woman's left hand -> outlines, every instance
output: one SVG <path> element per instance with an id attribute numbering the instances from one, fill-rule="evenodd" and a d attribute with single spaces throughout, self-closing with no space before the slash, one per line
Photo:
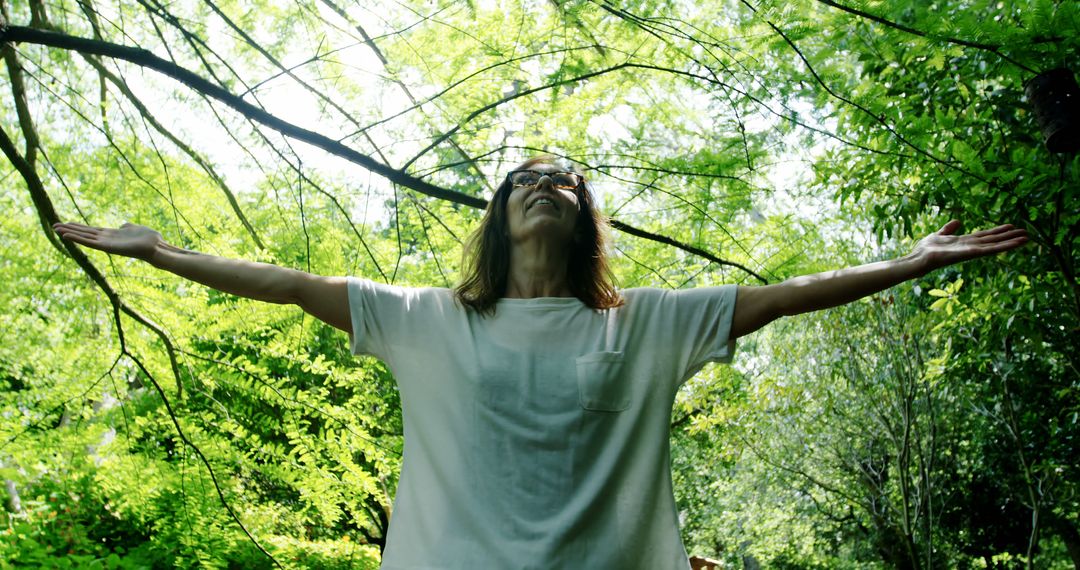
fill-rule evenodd
<path id="1" fill-rule="evenodd" d="M 968 260 L 1011 250 L 1021 246 L 1028 241 L 1027 231 L 1007 224 L 965 235 L 952 235 L 961 225 L 958 220 L 952 220 L 938 231 L 920 240 L 912 251 L 911 256 L 923 263 L 927 271 Z"/>

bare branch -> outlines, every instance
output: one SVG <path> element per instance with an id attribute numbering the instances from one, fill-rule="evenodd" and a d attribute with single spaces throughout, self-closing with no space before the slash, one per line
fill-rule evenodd
<path id="1" fill-rule="evenodd" d="M 124 303 L 105 278 L 82 251 L 69 242 L 59 242 L 51 228 L 51 224 L 60 222 L 42 183 L 34 169 L 17 151 L 13 143 L 4 130 L 0 127 L 0 148 L 24 178 L 46 233 L 52 236 L 50 240 L 59 251 L 67 253 L 102 291 L 113 306 L 114 319 L 121 344 L 123 354 L 131 358 L 152 383 L 162 400 L 180 438 L 198 455 L 206 467 L 223 505 L 240 528 L 260 551 L 280 566 L 271 554 L 265 550 L 257 540 L 247 529 L 225 497 L 212 466 L 196 445 L 184 434 L 166 393 L 160 384 L 133 353 L 128 350 L 124 338 L 120 313 L 125 314 L 152 331 L 161 339 L 167 351 L 177 384 L 182 384 L 175 358 L 175 349 L 165 333 L 158 325 Z M 3 49 L 11 49 L 9 45 Z"/>
<path id="2" fill-rule="evenodd" d="M 754 277 L 764 284 L 770 283 L 764 277 L 739 263 L 725 260 L 701 248 L 687 244 L 666 236 L 646 231 L 613 219 L 608 221 L 612 227 L 628 234 L 673 246 L 718 264 L 737 268 Z"/>
<path id="3" fill-rule="evenodd" d="M 373 52 L 385 68 L 390 64 L 383 53 L 361 25 L 354 22 L 343 9 L 331 0 L 322 0 L 323 3 L 354 27 L 364 39 L 366 44 Z M 487 187 L 489 191 L 493 189 L 474 159 L 455 141 L 451 141 L 452 146 L 472 169 L 477 176 L 478 180 Z M 418 107 L 417 99 L 405 83 L 398 79 L 392 77 L 391 81 L 397 86 L 413 105 L 413 109 Z M 371 127 L 364 127 L 364 131 Z M 420 107 L 421 113 L 425 112 Z M 383 161 L 389 163 L 384 159 Z"/>
<path id="4" fill-rule="evenodd" d="M 267 249 L 242 210 L 234 194 L 210 162 L 188 145 L 163 126 L 135 94 L 130 89 L 126 82 L 112 73 L 95 58 L 80 52 L 84 59 L 94 67 L 102 77 L 107 79 L 116 86 L 135 107 L 142 117 L 146 121 L 189 157 L 210 176 L 211 180 L 221 189 L 234 213 L 242 224 L 257 247 L 261 249 Z"/>
<path id="5" fill-rule="evenodd" d="M 157 71 L 178 81 L 199 92 L 224 103 L 246 117 L 288 136 L 300 140 L 350 161 L 383 176 L 391 181 L 428 195 L 464 205 L 482 208 L 487 204 L 482 199 L 439 187 L 381 163 L 326 136 L 285 121 L 237 97 L 225 89 L 175 64 L 162 59 L 146 50 L 100 41 L 81 38 L 59 33 L 17 26 L 10 26 L 0 32 L 0 42 L 27 42 L 124 60 Z"/>
<path id="6" fill-rule="evenodd" d="M 851 99 L 835 92 L 818 74 L 813 66 L 794 42 L 784 31 L 768 20 L 762 20 L 794 50 L 818 84 L 832 97 L 863 112 L 878 123 L 904 145 L 944 167 L 957 171 L 987 184 L 992 187 L 999 186 L 995 181 L 986 179 L 958 164 L 954 161 L 945 160 L 918 146 L 900 133 L 885 119 L 885 115 L 876 113 Z M 746 0 L 739 0 L 756 14 L 758 10 Z"/>
<path id="7" fill-rule="evenodd" d="M 69 255 L 104 293 L 112 306 L 114 318 L 122 353 L 132 359 L 152 383 L 162 400 L 179 436 L 202 459 L 223 505 L 237 524 L 257 548 L 278 566 L 277 560 L 267 551 L 247 529 L 230 505 L 218 483 L 215 472 L 209 462 L 199 449 L 184 433 L 163 388 L 135 355 L 128 350 L 124 336 L 121 313 L 125 314 L 154 333 L 163 342 L 178 390 L 183 384 L 177 362 L 175 346 L 161 327 L 125 303 L 84 253 L 74 243 L 59 240 L 51 226 L 61 221 L 33 164 L 20 155 L 4 129 L 0 127 L 0 149 L 21 175 L 29 191 L 43 230 L 54 248 Z M 20 126 L 28 145 L 28 153 L 35 151 L 38 139 L 24 98 L 19 98 L 14 86 L 17 80 L 21 85 L 21 68 L 12 44 L 0 42 L 0 49 L 8 66 L 8 73 L 12 83 L 20 118 Z"/>
<path id="8" fill-rule="evenodd" d="M 394 169 L 326 136 L 285 121 L 237 97 L 223 88 L 175 64 L 157 57 L 147 50 L 19 26 L 10 26 L 0 30 L 0 42 L 27 42 L 124 60 L 152 69 L 177 80 L 200 93 L 224 103 L 247 118 L 277 131 L 286 136 L 300 140 L 361 166 L 386 178 L 391 182 L 430 196 L 467 206 L 483 209 L 488 204 L 485 199 L 440 187 L 400 170 Z M 739 268 L 764 283 L 769 282 L 758 274 L 738 263 L 725 260 L 701 248 L 682 243 L 672 238 L 642 230 L 616 220 L 611 220 L 613 227 L 626 233 L 670 245 L 719 264 Z M 625 63 L 586 75 L 592 76 L 625 68 L 655 69 L 687 75 L 691 73 L 640 64 Z M 583 79 L 584 75 L 574 79 L 557 82 L 561 84 Z"/>
<path id="9" fill-rule="evenodd" d="M 861 17 L 907 33 L 933 40 L 988 51 L 1017 66 L 1033 74 L 1037 74 L 1037 71 L 1012 58 L 1001 52 L 1002 46 L 998 45 L 969 41 L 957 38 L 927 33 L 889 20 L 852 7 L 843 5 L 832 0 L 816 0 L 819 2 L 847 13 Z"/>

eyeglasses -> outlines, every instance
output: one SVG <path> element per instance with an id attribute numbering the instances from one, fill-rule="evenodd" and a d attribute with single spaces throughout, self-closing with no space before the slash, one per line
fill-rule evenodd
<path id="1" fill-rule="evenodd" d="M 508 179 L 514 187 L 525 186 L 533 186 L 537 185 L 543 176 L 548 176 L 555 187 L 561 189 L 575 189 L 582 183 L 583 177 L 575 173 L 562 171 L 558 172 L 543 172 L 532 170 L 516 170 L 508 173 Z"/>

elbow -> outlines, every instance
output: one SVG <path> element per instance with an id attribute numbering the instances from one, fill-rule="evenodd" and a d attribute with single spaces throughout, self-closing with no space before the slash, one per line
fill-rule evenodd
<path id="1" fill-rule="evenodd" d="M 812 284 L 805 279 L 797 278 L 788 280 L 776 285 L 777 289 L 772 309 L 775 314 L 774 318 L 794 316 L 811 311 L 817 308 L 809 297 L 808 287 Z"/>
<path id="2" fill-rule="evenodd" d="M 285 269 L 282 274 L 276 276 L 272 283 L 266 288 L 267 296 L 264 300 L 271 303 L 278 304 L 283 304 L 302 305 L 303 301 L 303 292 L 305 289 L 303 281 L 305 274 L 301 272 L 289 269 Z"/>
<path id="3" fill-rule="evenodd" d="M 777 284 L 765 286 L 761 289 L 767 289 L 765 296 L 767 300 L 763 302 L 760 310 L 769 323 L 782 317 L 794 316 L 800 313 L 797 296 L 799 292 L 798 287 L 789 280 Z"/>

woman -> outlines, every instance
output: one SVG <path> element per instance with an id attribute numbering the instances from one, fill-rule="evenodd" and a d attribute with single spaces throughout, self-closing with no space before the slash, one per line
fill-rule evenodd
<path id="1" fill-rule="evenodd" d="M 66 240 L 108 252 L 140 258 L 162 269 L 222 291 L 267 302 L 297 304 L 312 315 L 350 334 L 353 353 L 373 354 L 389 364 L 401 390 L 405 430 L 404 461 L 382 569 L 505 569 L 516 568 L 684 570 L 691 568 L 680 539 L 671 483 L 668 442 L 671 408 L 679 386 L 708 362 L 730 360 L 736 338 L 757 330 L 776 318 L 841 305 L 952 263 L 1013 249 L 1026 242 L 1026 232 L 1007 225 L 958 237 L 956 220 L 919 242 L 911 254 L 898 259 L 802 277 L 767 286 L 728 286 L 683 290 L 635 289 L 616 291 L 609 277 L 604 252 L 604 224 L 580 175 L 543 156 L 518 166 L 498 188 L 470 245 L 472 259 L 463 282 L 456 290 L 399 288 L 356 278 L 323 277 L 265 264 L 219 258 L 172 247 L 150 228 L 127 224 L 116 230 L 61 223 L 55 229 Z"/>

